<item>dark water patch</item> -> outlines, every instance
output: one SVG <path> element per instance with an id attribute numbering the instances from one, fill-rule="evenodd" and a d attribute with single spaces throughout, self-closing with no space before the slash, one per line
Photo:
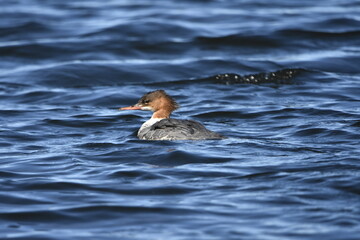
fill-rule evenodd
<path id="1" fill-rule="evenodd" d="M 248 146 L 260 148 L 263 150 L 268 150 L 269 152 L 273 151 L 277 151 L 279 155 L 280 154 L 286 154 L 286 152 L 299 153 L 306 153 L 304 154 L 310 153 L 314 153 L 323 154 L 328 152 L 329 150 L 326 148 L 318 148 L 302 147 L 292 146 L 288 144 L 282 142 L 278 142 L 274 141 L 266 140 L 261 144 L 249 144 Z"/>
<path id="2" fill-rule="evenodd" d="M 225 179 L 237 176 L 241 173 L 237 172 L 233 172 L 224 170 L 225 171 L 221 171 L 214 169 L 210 170 L 192 169 L 185 168 L 185 169 L 172 168 L 166 170 L 166 172 L 168 172 L 173 176 L 178 176 L 182 179 L 188 179 L 191 181 L 194 177 L 195 176 L 199 178 L 205 179 L 209 179 L 211 181 L 216 181 L 216 179 Z"/>
<path id="3" fill-rule="evenodd" d="M 81 148 L 94 150 L 105 149 L 117 148 L 122 146 L 122 144 L 118 144 L 102 142 L 100 143 L 92 142 L 94 143 L 87 143 L 79 145 L 78 147 Z"/>
<path id="4" fill-rule="evenodd" d="M 329 109 L 311 108 L 304 108 L 300 109 L 288 109 L 291 111 L 300 112 L 309 116 L 314 115 L 312 116 L 331 117 L 341 117 L 345 118 L 354 117 L 354 114 L 349 113 L 345 111 L 337 110 L 333 109 Z"/>
<path id="5" fill-rule="evenodd" d="M 38 151 L 44 150 L 48 149 L 44 146 L 40 145 L 28 145 L 23 147 L 22 146 L 21 150 L 28 151 Z"/>
<path id="6" fill-rule="evenodd" d="M 127 213 L 127 212 L 138 213 L 168 213 L 172 212 L 175 213 L 179 212 L 178 213 L 182 212 L 184 214 L 188 213 L 193 211 L 191 211 L 186 209 L 177 209 L 158 207 L 152 207 L 132 206 L 90 206 L 86 207 L 82 207 L 74 209 L 73 210 L 73 211 L 82 212 L 96 212 L 101 211 L 104 207 L 112 211 L 108 211 L 110 212 Z"/>
<path id="7" fill-rule="evenodd" d="M 30 85 L 19 83 L 4 82 L 6 81 L 2 82 L 0 82 L 0 91 L 4 93 L 10 93 L 17 90 L 22 89 L 29 86 Z"/>
<path id="8" fill-rule="evenodd" d="M 236 34 L 237 35 L 232 35 L 217 37 L 199 37 L 195 40 L 195 44 L 196 43 L 204 48 L 211 48 L 211 49 L 215 48 L 219 46 L 236 47 L 240 47 L 238 46 L 244 47 L 249 46 L 253 48 L 262 48 L 260 47 L 267 48 L 271 47 L 275 48 L 279 46 L 278 42 L 268 37 L 259 35 L 257 36 L 240 36 Z"/>
<path id="9" fill-rule="evenodd" d="M 344 182 L 342 185 L 341 183 L 333 184 L 336 186 L 332 186 L 335 188 L 342 191 L 353 194 L 360 195 L 360 189 L 357 184 L 351 184 L 347 182 L 349 181 L 344 181 Z M 355 223 L 354 221 L 354 225 L 356 225 Z"/>
<path id="10" fill-rule="evenodd" d="M 110 174 L 109 177 L 114 178 L 118 178 L 130 180 L 129 179 L 136 181 L 137 180 L 146 180 L 163 179 L 164 177 L 157 174 L 155 174 L 145 171 L 135 170 L 131 171 L 127 170 L 120 170 L 122 171 L 117 171 Z"/>
<path id="11" fill-rule="evenodd" d="M 264 115 L 261 113 L 242 113 L 239 111 L 211 111 L 213 112 L 209 112 L 192 115 L 192 117 L 201 118 L 211 119 L 214 118 L 225 118 L 225 119 L 229 118 L 233 118 L 250 119 L 254 119 L 258 117 L 262 117 Z"/>
<path id="12" fill-rule="evenodd" d="M 266 83 L 285 84 L 289 84 L 294 82 L 293 78 L 299 74 L 306 71 L 307 70 L 301 69 L 283 69 L 274 72 L 266 73 L 261 73 L 242 76 L 237 74 L 220 74 L 213 77 L 210 77 L 211 81 L 213 79 L 217 82 L 229 85 L 230 84 L 262 84 Z"/>
<path id="13" fill-rule="evenodd" d="M 226 158 L 218 157 L 202 156 L 198 154 L 192 154 L 188 152 L 175 150 L 165 154 L 162 154 L 147 161 L 148 163 L 163 166 L 178 166 L 186 164 L 190 164 L 201 163 L 205 164 L 218 163 L 222 163 L 234 160 L 232 158 L 224 157 Z"/>
<path id="14" fill-rule="evenodd" d="M 0 131 L 0 137 L 4 139 L 6 139 L 10 141 L 25 142 L 31 142 L 40 141 L 43 139 L 39 136 L 36 136 L 32 134 L 26 133 L 18 132 L 7 130 L 2 130 L 4 131 Z"/>
<path id="15" fill-rule="evenodd" d="M 25 42 L 21 45 L 17 43 L 16 46 L 0 46 L 0 53 L 1 53 L 3 57 L 7 57 L 11 59 L 15 55 L 22 58 L 32 60 L 30 61 L 45 59 L 50 57 L 54 57 L 58 58 L 63 55 L 66 55 L 67 51 L 63 48 L 61 48 L 58 46 L 55 47 L 44 44 L 40 44 L 35 42 Z"/>
<path id="16" fill-rule="evenodd" d="M 279 84 L 296 84 L 300 83 L 296 77 L 309 71 L 304 69 L 283 69 L 278 71 L 270 72 L 264 72 L 251 74 L 247 75 L 243 75 L 235 73 L 230 73 L 218 74 L 213 76 L 202 78 L 189 79 L 181 80 L 176 80 L 160 82 L 152 83 L 146 84 L 152 86 L 160 86 L 164 87 L 177 85 L 190 84 L 206 84 L 211 83 L 231 85 L 234 84 L 275 84 L 275 86 Z"/>
<path id="17" fill-rule="evenodd" d="M 233 178 L 238 179 L 243 179 L 252 180 L 260 178 L 273 179 L 281 178 L 284 177 L 277 172 L 271 171 L 267 172 L 258 172 L 244 175 L 240 176 L 236 176 Z M 264 190 L 266 190 L 263 188 L 261 189 L 252 189 L 253 191 Z M 249 188 L 254 188 L 251 186 L 249 186 Z"/>
<path id="18" fill-rule="evenodd" d="M 148 43 L 155 47 L 157 45 L 161 48 L 161 43 L 164 39 L 168 39 L 168 32 L 173 32 L 173 38 L 179 37 L 183 38 L 188 36 L 189 37 L 196 34 L 192 28 L 187 28 L 178 24 L 174 24 L 171 22 L 167 22 L 145 21 L 140 20 L 136 22 L 128 22 L 124 24 L 119 24 L 108 28 L 104 28 L 95 32 L 86 34 L 82 36 L 104 35 L 119 38 L 127 38 L 132 41 L 137 41 L 141 40 L 141 46 L 143 47 Z M 153 34 L 148 35 L 149 31 Z"/>
<path id="19" fill-rule="evenodd" d="M 340 162 L 335 161 L 334 159 L 332 162 L 325 162 L 327 163 L 322 162 L 312 166 L 307 166 L 307 165 L 292 167 L 294 166 L 286 166 L 281 168 L 281 171 L 284 171 L 289 173 L 306 172 L 310 173 L 311 172 L 323 174 L 328 174 L 339 175 L 343 172 L 349 175 L 349 173 L 356 173 L 358 167 L 353 168 L 355 167 L 353 165 Z M 325 181 L 332 181 L 332 179 L 330 178 L 324 178 Z M 321 177 L 321 174 L 317 176 Z M 310 175 L 306 176 L 309 177 Z"/>
<path id="20" fill-rule="evenodd" d="M 14 97 L 19 99 L 18 103 L 23 103 L 34 102 L 32 103 L 40 102 L 44 103 L 46 102 L 57 95 L 58 94 L 50 91 L 42 90 L 33 90 L 31 91 L 23 93 L 22 93 L 19 95 Z"/>
<path id="21" fill-rule="evenodd" d="M 55 182 L 45 181 L 44 180 L 40 181 L 28 182 L 22 185 L 24 190 L 29 190 L 33 191 L 37 190 L 48 191 L 54 189 L 58 191 L 62 191 L 64 190 L 69 192 L 72 191 L 84 191 L 92 189 L 91 185 L 77 183 L 73 182 Z"/>
<path id="22" fill-rule="evenodd" d="M 282 30 L 277 32 L 280 36 L 292 38 L 297 39 L 311 39 L 312 42 L 316 39 L 328 41 L 335 41 L 333 40 L 340 41 L 350 42 L 353 41 L 358 41 L 358 39 L 360 35 L 360 31 L 358 30 L 351 31 L 337 32 L 315 31 L 308 30 L 290 29 L 285 29 L 287 30 Z"/>
<path id="23" fill-rule="evenodd" d="M 353 122 L 355 123 L 351 124 L 351 126 L 356 127 L 360 127 L 360 120 L 354 120 Z"/>
<path id="24" fill-rule="evenodd" d="M 71 117 L 67 119 L 45 119 L 43 120 L 46 124 L 62 126 L 66 127 L 81 128 L 99 127 L 103 126 L 109 126 L 115 124 L 118 120 L 116 116 L 102 116 L 104 117 L 96 116 L 89 116 L 91 117 L 81 118 L 82 119 Z"/>
<path id="25" fill-rule="evenodd" d="M 15 110 L 11 109 L 13 110 L 0 110 L 0 116 L 3 117 L 14 117 L 23 116 L 24 114 L 27 110 L 21 111 L 23 110 Z"/>
<path id="26" fill-rule="evenodd" d="M 343 139 L 355 139 L 359 137 L 359 134 L 354 134 L 348 131 L 340 130 L 336 130 L 324 128 L 317 127 L 313 127 L 311 128 L 301 129 L 294 133 L 295 136 L 310 136 L 327 138 L 328 137 L 335 137 Z M 332 141 L 337 142 L 337 141 L 342 142 L 340 139 L 333 138 Z"/>
<path id="27" fill-rule="evenodd" d="M 16 205 L 31 204 L 38 204 L 36 205 L 45 204 L 51 204 L 52 202 L 36 199 L 21 197 L 22 196 L 6 195 L 0 194 L 1 199 L 4 204 Z"/>
<path id="28" fill-rule="evenodd" d="M 74 87 L 72 88 L 86 87 L 100 85 L 114 85 L 114 79 L 122 79 L 122 77 L 127 71 L 121 72 L 110 66 L 96 66 L 96 65 L 89 67 L 88 65 L 74 63 L 74 64 L 59 66 L 54 68 L 44 69 L 38 72 L 39 76 L 38 80 L 43 84 L 51 86 L 64 87 Z M 139 78 L 141 77 L 134 72 L 133 74 L 133 78 Z M 125 74 L 129 80 L 130 77 L 130 73 Z"/>
<path id="29" fill-rule="evenodd" d="M 3 179 L 6 178 L 14 178 L 19 176 L 21 175 L 15 172 L 7 171 L 0 171 L 0 175 Z"/>
<path id="30" fill-rule="evenodd" d="M 3 147 L 10 147 L 13 145 L 11 143 L 7 142 L 0 142 L 0 146 Z"/>
<path id="31" fill-rule="evenodd" d="M 330 31 L 334 32 L 335 31 L 342 32 L 360 29 L 360 21 L 354 18 L 343 17 L 339 17 L 339 18 L 326 19 L 318 22 L 315 22 L 309 25 L 306 26 L 310 29 L 311 29 L 315 28 L 320 29 L 323 31 L 327 29 Z"/>
<path id="32" fill-rule="evenodd" d="M 42 222 L 51 222 L 55 221 L 60 222 L 71 221 L 75 221 L 79 220 L 71 216 L 68 216 L 61 211 L 41 210 L 38 211 L 36 210 L 32 211 L 20 212 L 9 212 L 1 213 L 0 211 L 0 218 L 5 219 L 3 220 L 13 221 L 21 223 Z"/>
<path id="33" fill-rule="evenodd" d="M 39 36 L 49 32 L 51 30 L 47 25 L 42 23 L 43 22 L 35 21 L 30 21 L 17 26 L 12 26 L 6 27 L 4 26 L 0 27 L 0 34 L 3 38 L 7 39 L 11 39 L 26 38 L 26 36 L 29 36 L 30 31 L 32 36 Z"/>
<path id="34" fill-rule="evenodd" d="M 142 73 L 137 65 L 133 66 L 117 66 L 113 64 L 103 64 L 95 62 L 72 62 L 56 65 L 45 65 L 27 74 L 29 76 L 34 79 L 36 83 L 51 87 L 70 88 L 86 88 L 98 86 L 114 86 L 128 84 L 139 84 L 139 82 L 149 82 L 157 79 L 152 76 Z M 160 69 L 157 69 L 150 64 L 140 67 L 144 70 L 155 73 L 160 73 Z M 170 70 L 164 67 L 164 73 Z M 166 79 L 163 75 L 160 79 Z M 21 73 L 21 75 L 25 73 Z"/>
<path id="35" fill-rule="evenodd" d="M 129 195 L 143 196 L 141 195 L 149 196 L 153 195 L 157 196 L 159 195 L 163 196 L 172 195 L 182 195 L 189 194 L 193 192 L 195 192 L 199 189 L 193 188 L 191 188 L 183 186 L 179 187 L 174 186 L 170 187 L 155 187 L 143 188 L 131 189 L 133 188 L 125 189 L 117 189 L 113 191 L 120 194 Z M 139 181 L 144 180 L 150 180 L 152 179 L 142 178 L 137 180 Z"/>
<path id="36" fill-rule="evenodd" d="M 312 108 L 302 108 L 285 108 L 274 110 L 261 110 L 257 109 L 253 110 L 255 112 L 248 112 L 252 110 L 249 110 L 247 112 L 238 110 L 239 111 L 215 111 L 196 114 L 192 115 L 192 117 L 201 118 L 211 119 L 218 118 L 224 118 L 225 119 L 230 118 L 249 119 L 253 120 L 260 119 L 266 119 L 270 118 L 275 119 L 288 119 L 310 117 L 331 117 L 335 118 L 336 117 L 351 118 L 356 117 L 356 115 L 345 112 L 339 110 L 335 110 Z"/>

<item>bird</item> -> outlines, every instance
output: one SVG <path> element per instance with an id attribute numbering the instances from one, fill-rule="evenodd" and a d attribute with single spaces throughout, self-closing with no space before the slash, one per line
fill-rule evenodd
<path id="1" fill-rule="evenodd" d="M 138 138 L 144 140 L 218 140 L 226 138 L 223 135 L 209 130 L 200 123 L 196 121 L 170 118 L 171 113 L 175 110 L 179 108 L 179 106 L 176 101 L 163 90 L 157 90 L 146 93 L 142 96 L 135 105 L 118 109 L 121 110 L 141 110 L 152 111 L 153 113 L 151 118 L 142 124 L 137 133 Z"/>

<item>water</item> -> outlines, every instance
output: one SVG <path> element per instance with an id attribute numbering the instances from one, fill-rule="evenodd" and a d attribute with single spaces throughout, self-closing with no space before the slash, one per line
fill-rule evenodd
<path id="1" fill-rule="evenodd" d="M 91 0 L 57 1 L 24 0 L 20 1 L 2 1 L 0 11 L 0 239 L 230 239 L 324 239 L 354 240 L 360 237 L 359 139 L 360 115 L 360 3 L 354 0 L 310 1 L 259 0 L 227 1 L 95 1 Z M 198 120 L 210 129 L 225 135 L 227 139 L 219 141 L 140 141 L 135 132 L 152 113 L 137 111 L 117 111 L 118 107 L 133 105 L 145 92 L 164 88 L 182 106 L 172 117 Z M 240 79 L 259 80 L 258 84 L 247 84 Z M 286 75 L 273 75 L 277 70 Z"/>

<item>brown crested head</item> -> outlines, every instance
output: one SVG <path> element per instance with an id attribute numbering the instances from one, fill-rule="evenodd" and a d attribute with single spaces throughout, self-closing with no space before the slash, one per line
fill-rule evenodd
<path id="1" fill-rule="evenodd" d="M 179 108 L 179 106 L 174 99 L 170 96 L 163 90 L 157 90 L 155 91 L 149 92 L 140 98 L 137 104 L 139 106 L 143 106 L 141 107 L 145 110 L 151 110 L 155 112 L 161 110 L 166 111 L 170 113 L 178 108 Z"/>

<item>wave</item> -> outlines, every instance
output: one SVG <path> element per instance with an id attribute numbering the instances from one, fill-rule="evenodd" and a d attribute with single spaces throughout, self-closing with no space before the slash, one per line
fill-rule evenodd
<path id="1" fill-rule="evenodd" d="M 338 40 L 338 41 L 342 40 L 348 42 L 352 40 L 357 40 L 360 36 L 360 30 L 346 31 L 334 32 L 336 31 L 319 31 L 313 30 L 291 29 L 286 29 L 284 30 L 280 30 L 275 33 L 279 35 L 280 36 L 285 37 L 289 39 L 299 40 L 300 39 L 314 40 L 315 39 L 322 39 L 326 41 L 334 40 Z"/>
<path id="2" fill-rule="evenodd" d="M 15 39 L 24 38 L 30 31 L 32 35 L 48 33 L 52 30 L 52 29 L 45 24 L 41 22 L 37 21 L 29 21 L 27 22 L 26 22 L 16 26 L 12 26 L 0 27 L 0 35 L 5 38 L 9 39 L 13 38 Z"/>
<path id="3" fill-rule="evenodd" d="M 239 47 L 245 47 L 250 46 L 256 48 L 262 47 L 267 48 L 273 48 L 280 47 L 281 43 L 272 38 L 268 36 L 263 35 L 243 36 L 239 34 L 232 34 L 234 35 L 230 35 L 219 37 L 197 37 L 194 39 L 194 43 L 203 46 L 207 46 L 209 47 L 214 46 Z"/>

